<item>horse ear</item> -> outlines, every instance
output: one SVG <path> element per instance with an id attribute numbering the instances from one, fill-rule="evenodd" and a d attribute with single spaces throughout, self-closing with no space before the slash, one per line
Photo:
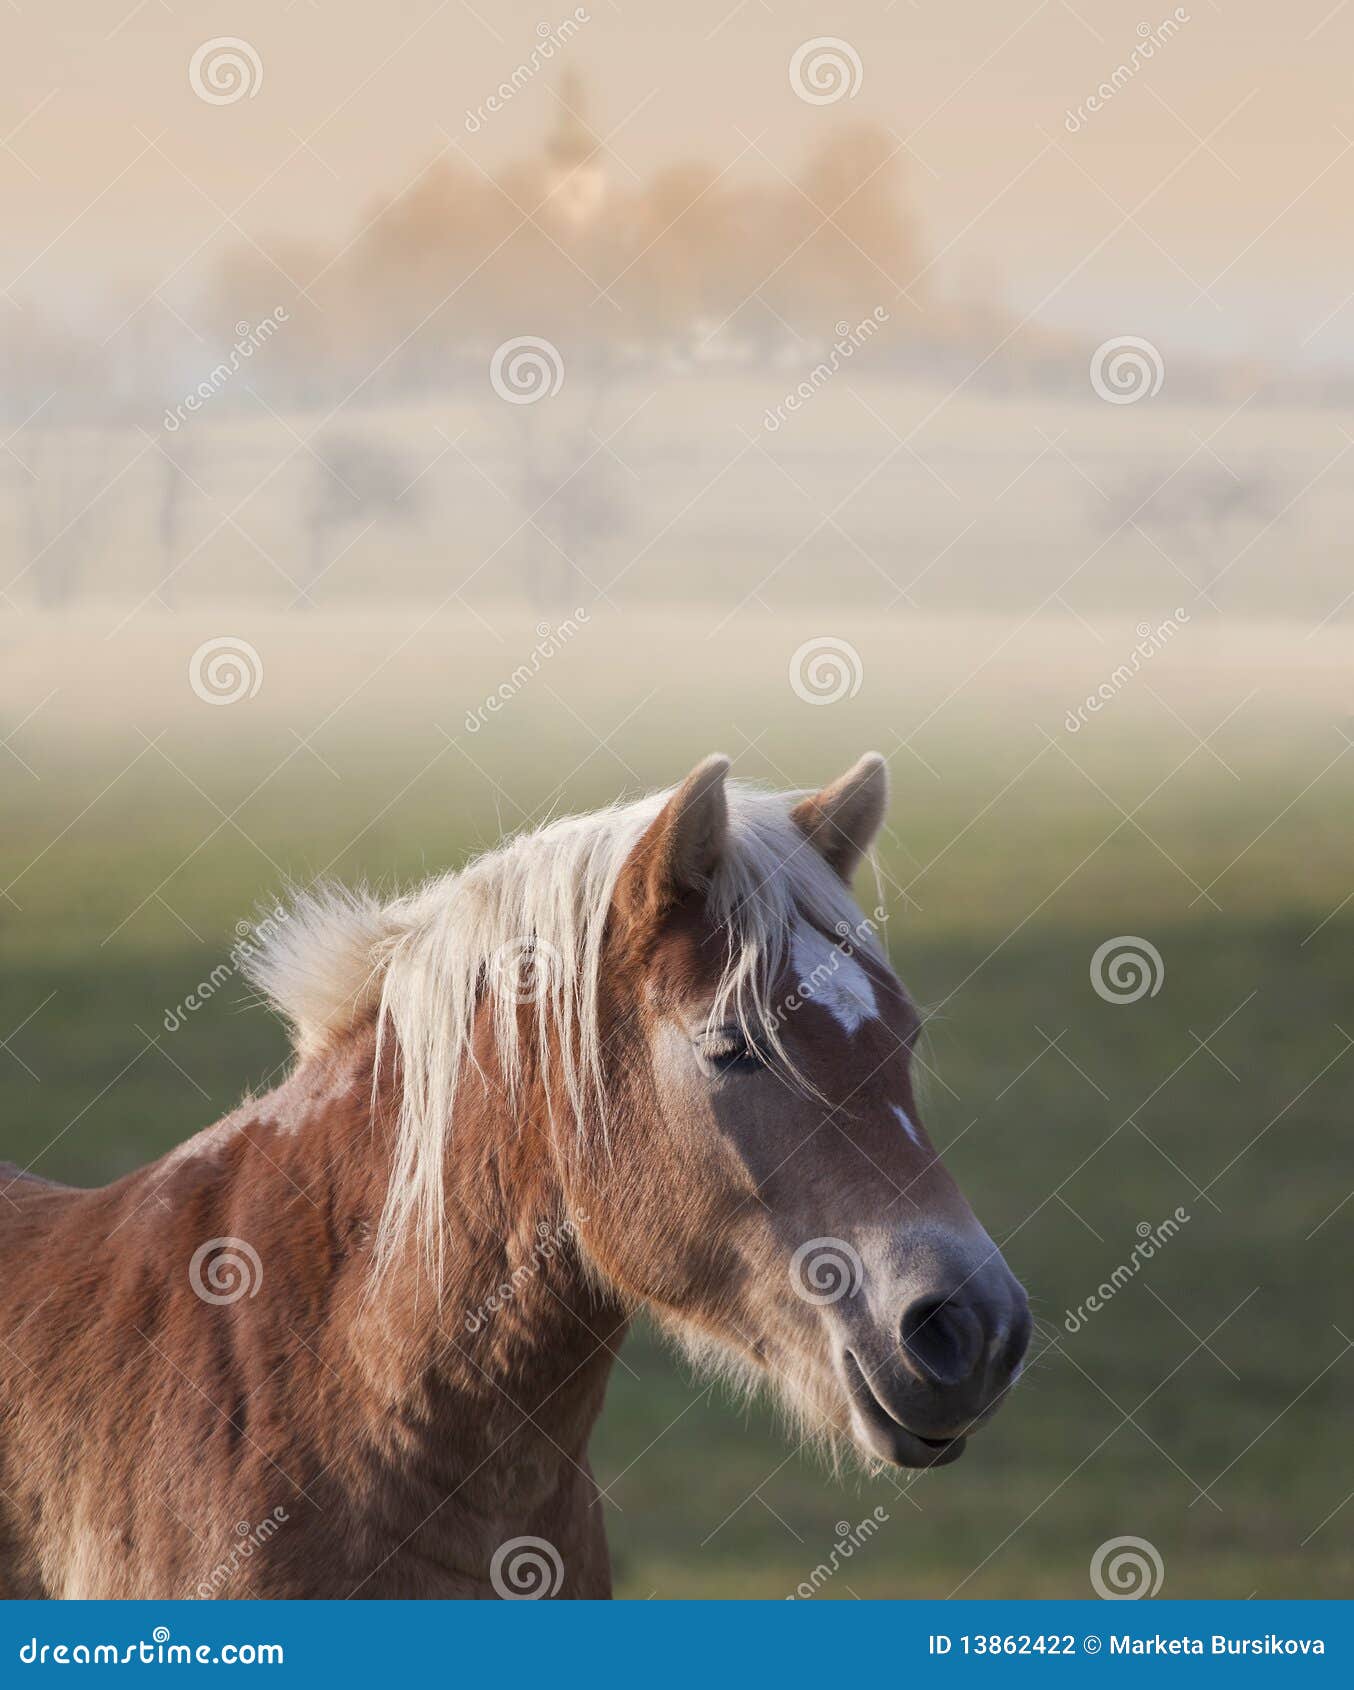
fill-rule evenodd
<path id="1" fill-rule="evenodd" d="M 616 907 L 629 921 L 643 923 L 656 921 L 684 894 L 706 884 L 724 849 L 728 827 L 728 810 L 724 782 L 730 765 L 728 757 L 717 753 L 706 758 L 691 771 L 646 830 L 623 867 L 615 897 Z"/>
<path id="2" fill-rule="evenodd" d="M 804 799 L 792 810 L 792 818 L 831 868 L 849 884 L 882 824 L 888 801 L 888 777 L 886 761 L 879 753 L 867 753 L 848 771 L 813 796 Z"/>

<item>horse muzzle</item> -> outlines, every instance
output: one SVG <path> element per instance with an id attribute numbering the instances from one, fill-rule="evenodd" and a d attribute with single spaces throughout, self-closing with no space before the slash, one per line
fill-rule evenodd
<path id="1" fill-rule="evenodd" d="M 1019 1376 L 1032 1329 L 1026 1293 L 999 1259 L 980 1273 L 917 1289 L 905 1301 L 900 1318 L 882 1331 L 877 1323 L 845 1319 L 836 1358 L 837 1370 L 850 1404 L 852 1425 L 859 1442 L 877 1457 L 899 1466 L 932 1467 L 951 1463 L 963 1453 L 968 1435 L 991 1417 Z"/>

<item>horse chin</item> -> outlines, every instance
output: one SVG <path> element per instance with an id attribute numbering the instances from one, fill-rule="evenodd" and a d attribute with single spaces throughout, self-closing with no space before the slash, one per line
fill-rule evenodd
<path id="1" fill-rule="evenodd" d="M 751 1396 L 768 1386 L 793 1426 L 807 1439 L 818 1439 L 838 1463 L 853 1456 L 877 1472 L 882 1465 L 918 1470 L 949 1465 L 961 1457 L 968 1441 L 965 1435 L 944 1439 L 926 1438 L 905 1428 L 879 1401 L 851 1356 L 845 1398 L 840 1374 L 817 1352 L 806 1354 L 796 1346 L 770 1344 L 756 1350 L 730 1343 L 675 1316 L 659 1314 L 660 1322 L 696 1368 Z"/>
<path id="2" fill-rule="evenodd" d="M 961 1436 L 947 1440 L 929 1440 L 912 1433 L 894 1422 L 886 1429 L 864 1424 L 860 1416 L 853 1416 L 856 1444 L 875 1461 L 902 1468 L 927 1469 L 950 1465 L 961 1457 L 967 1445 L 967 1437 Z"/>
<path id="3" fill-rule="evenodd" d="M 857 1445 L 875 1460 L 903 1468 L 929 1469 L 951 1464 L 961 1457 L 967 1445 L 966 1435 L 943 1438 L 924 1437 L 903 1425 L 879 1399 L 849 1349 L 844 1356 L 850 1400 L 850 1413 L 852 1433 Z"/>

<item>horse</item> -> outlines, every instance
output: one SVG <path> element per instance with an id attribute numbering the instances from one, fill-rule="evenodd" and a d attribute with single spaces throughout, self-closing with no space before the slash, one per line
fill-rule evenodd
<path id="1" fill-rule="evenodd" d="M 627 1325 L 645 1309 L 698 1361 L 743 1384 L 769 1386 L 802 1439 L 876 1470 L 954 1463 L 1018 1379 L 1031 1328 L 1026 1295 L 938 1158 L 916 1105 L 912 1051 L 923 1018 L 890 967 L 879 927 L 850 891 L 886 814 L 887 768 L 874 753 L 820 791 L 786 794 L 728 779 L 728 758 L 707 757 L 673 790 L 545 825 L 398 896 L 322 884 L 298 894 L 248 957 L 249 978 L 290 1024 L 295 1056 L 285 1079 L 152 1163 L 100 1189 L 73 1189 L 13 1168 L 0 1177 L 0 1593 L 7 1597 L 598 1598 L 612 1593 L 607 1546 L 588 1444 Z"/>

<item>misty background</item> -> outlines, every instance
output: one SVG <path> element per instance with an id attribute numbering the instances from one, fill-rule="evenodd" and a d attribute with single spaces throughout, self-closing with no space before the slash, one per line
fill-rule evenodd
<path id="1" fill-rule="evenodd" d="M 818 49 L 793 77 L 807 12 L 695 6 L 680 27 L 604 0 L 594 14 L 403 4 L 336 23 L 313 8 L 232 7 L 229 35 L 198 43 L 218 9 L 78 5 L 9 20 L 22 49 L 8 61 L 0 353 L 5 450 L 0 472 L 0 590 L 13 613 L 116 598 L 127 613 L 237 597 L 289 609 L 336 608 L 372 594 L 548 606 L 651 599 L 778 605 L 813 599 L 924 612 L 1035 602 L 1076 571 L 1066 599 L 1080 613 L 1154 607 L 1182 590 L 1219 610 L 1321 617 L 1343 601 L 1344 417 L 1354 396 L 1346 87 L 1331 74 L 1354 25 L 1342 15 L 1285 23 L 1285 65 L 1276 71 L 1260 8 L 1178 9 L 1138 24 L 1111 6 L 911 8 L 905 40 L 883 5 L 812 11 Z M 1140 404 L 1106 404 L 1089 379 L 1098 348 L 1145 340 L 1154 383 Z M 537 402 L 506 402 L 490 378 L 497 348 L 546 341 L 550 391 Z"/>

